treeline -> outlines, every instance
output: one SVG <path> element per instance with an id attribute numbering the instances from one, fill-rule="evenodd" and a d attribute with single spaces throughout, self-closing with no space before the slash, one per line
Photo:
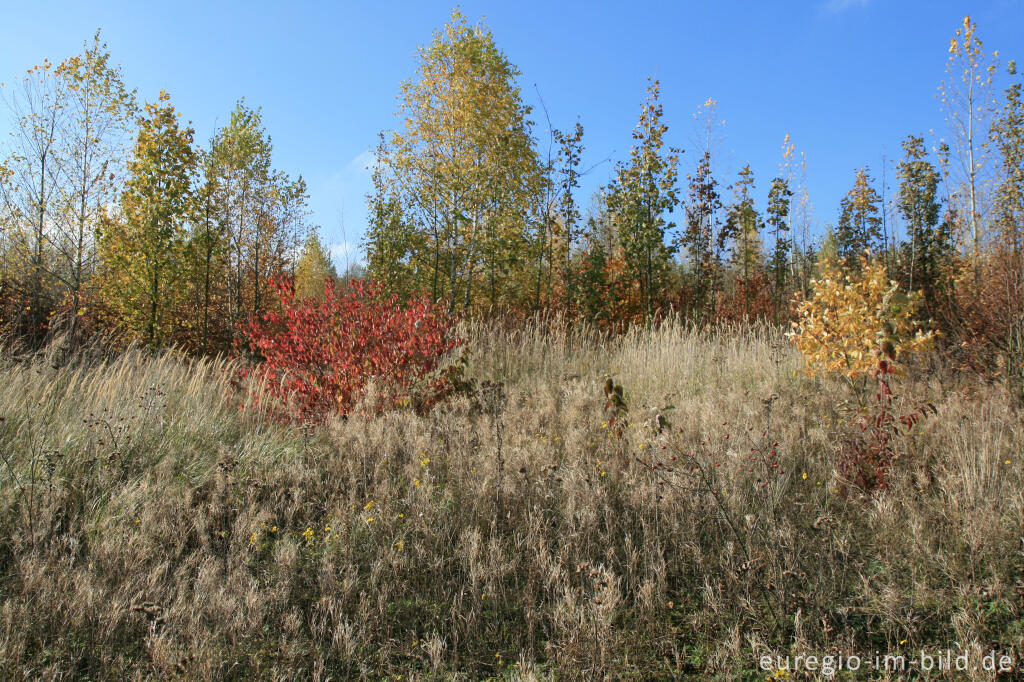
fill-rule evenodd
<path id="1" fill-rule="evenodd" d="M 808 237 L 809 199 L 799 183 L 793 147 L 786 142 L 784 173 L 768 182 L 767 208 L 760 213 L 754 173 L 747 164 L 730 187 L 724 187 L 713 171 L 714 146 L 710 132 L 693 174 L 680 178 L 681 149 L 669 147 L 658 81 L 650 82 L 628 159 L 617 164 L 612 181 L 586 203 L 579 195 L 585 137 L 580 122 L 565 131 L 552 128 L 539 144 L 516 81 L 519 71 L 498 48 L 491 33 L 483 25 L 471 26 L 458 11 L 428 47 L 421 49 L 417 75 L 401 87 L 400 102 L 401 130 L 380 134 L 370 200 L 371 225 L 364 242 L 369 275 L 406 294 L 427 293 L 453 311 L 531 312 L 553 309 L 612 327 L 649 319 L 674 309 L 702 320 L 749 317 L 785 318 L 794 289 L 807 287 L 817 248 Z M 708 126 L 713 128 L 714 104 L 710 99 L 703 111 Z M 793 240 L 794 222 L 803 239 Z M 853 241 L 850 227 L 840 237 Z"/>
<path id="2" fill-rule="evenodd" d="M 553 311 L 613 329 L 676 312 L 700 323 L 747 318 L 786 323 L 827 260 L 855 277 L 865 253 L 882 262 L 902 293 L 922 292 L 921 322 L 943 332 L 947 345 L 986 349 L 989 360 L 1023 365 L 1024 104 L 1014 62 L 1007 63 L 1003 90 L 994 54 L 985 52 L 968 17 L 952 39 L 941 103 L 950 126 L 949 137 L 930 146 L 920 134 L 904 140 L 895 188 L 874 179 L 867 165 L 856 172 L 833 226 L 813 231 L 804 163 L 787 136 L 778 175 L 757 179 L 749 164 L 727 179 L 717 172 L 715 101 L 709 99 L 699 112 L 707 134 L 694 152 L 670 147 L 658 81 L 650 81 L 628 157 L 617 163 L 609 183 L 586 201 L 579 195 L 586 141 L 582 123 L 538 133 L 517 84 L 518 72 L 483 24 L 470 25 L 458 11 L 420 52 L 416 75 L 400 87 L 400 128 L 380 133 L 368 203 L 370 222 L 363 244 L 367 276 L 380 282 L 386 295 L 425 296 L 451 313 L 519 315 Z M 233 347 L 246 323 L 278 305 L 274 278 L 294 275 L 299 299 L 319 295 L 324 279 L 338 279 L 309 221 L 305 183 L 273 168 L 272 145 L 258 111 L 239 101 L 231 119 L 201 146 L 165 94 L 141 108 L 97 35 L 81 54 L 56 65 L 45 62 L 4 90 L 14 130 L 0 168 L 0 298 L 4 326 L 12 333 L 39 339 L 58 319 L 75 330 L 115 327 L 141 342 L 213 352 Z M 693 171 L 681 174 L 682 159 L 693 160 Z"/>
<path id="3" fill-rule="evenodd" d="M 811 239 L 809 198 L 803 183 L 804 165 L 787 136 L 779 176 L 761 180 L 746 164 L 733 179 L 715 173 L 714 100 L 700 110 L 707 133 L 705 144 L 690 154 L 696 168 L 684 178 L 679 173 L 684 151 L 669 146 L 658 81 L 650 82 L 628 158 L 617 164 L 611 181 L 584 206 L 578 195 L 585 139 L 581 123 L 538 139 L 515 79 L 519 73 L 483 25 L 472 26 L 458 12 L 420 53 L 417 74 L 401 87 L 399 113 L 403 126 L 380 135 L 370 199 L 371 226 L 364 242 L 369 275 L 406 294 L 426 293 L 455 311 L 533 312 L 555 310 L 610 326 L 648 320 L 673 310 L 701 322 L 755 318 L 784 322 L 792 316 L 794 295 L 807 295 L 823 261 L 838 261 L 855 276 L 865 253 L 883 261 L 903 292 L 922 291 L 924 322 L 940 328 L 959 341 L 1007 344 L 1021 329 L 1021 237 L 1024 230 L 1024 122 L 1020 81 L 1012 61 L 1007 66 L 1009 87 L 997 92 L 995 55 L 985 53 L 969 18 L 953 37 L 941 103 L 951 124 L 950 137 L 930 152 L 923 136 L 908 135 L 897 164 L 898 186 L 879 185 L 866 166 L 856 171 L 835 223 Z"/>
<path id="4" fill-rule="evenodd" d="M 226 124 L 204 145 L 197 144 L 193 128 L 182 120 L 166 93 L 141 107 L 97 33 L 82 53 L 55 65 L 46 60 L 3 89 L 13 131 L 0 163 L 0 309 L 7 333 L 38 343 L 56 326 L 78 333 L 117 329 L 123 338 L 157 346 L 175 344 L 203 353 L 230 349 L 242 324 L 274 305 L 273 278 L 291 273 L 322 288 L 324 277 L 337 275 L 308 221 L 307 188 L 301 176 L 294 179 L 273 167 L 271 138 L 263 127 L 260 112 L 239 101 Z"/>

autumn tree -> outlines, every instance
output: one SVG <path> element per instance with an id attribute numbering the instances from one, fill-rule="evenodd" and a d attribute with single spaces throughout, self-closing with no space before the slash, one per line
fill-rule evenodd
<path id="1" fill-rule="evenodd" d="M 897 282 L 888 279 L 885 261 L 863 255 L 861 268 L 841 270 L 836 262 L 826 261 L 820 277 L 812 281 L 812 297 L 805 299 L 800 291 L 796 298 L 796 319 L 788 336 L 805 358 L 807 373 L 842 376 L 857 403 L 851 430 L 837 434 L 840 473 L 843 479 L 867 492 L 885 486 L 897 454 L 893 447 L 893 439 L 903 436 L 918 420 L 936 412 L 934 406 L 924 403 L 900 415 L 891 380 L 904 375 L 908 359 L 929 349 L 934 341 L 934 332 L 919 329 L 916 313 L 920 297 L 917 292 L 903 295 Z M 841 411 L 849 411 L 850 401 L 840 402 Z"/>
<path id="2" fill-rule="evenodd" d="M 24 301 L 21 331 L 37 334 L 42 327 L 58 293 L 52 273 L 54 261 L 50 226 L 58 209 L 58 180 L 59 176 L 58 149 L 66 111 L 66 103 L 53 64 L 46 59 L 42 64 L 32 67 L 4 99 L 10 112 L 12 127 L 8 154 L 4 162 L 8 173 L 7 181 L 0 185 L 0 195 L 7 234 L 7 270 L 3 276 L 17 292 L 17 297 Z"/>
<path id="3" fill-rule="evenodd" d="M 780 166 L 780 177 L 786 180 L 790 189 L 793 193 L 789 208 L 788 219 L 791 246 L 790 255 L 790 275 L 794 280 L 798 280 L 800 290 L 807 290 L 809 286 L 810 273 L 814 260 L 808 256 L 813 249 L 810 232 L 813 210 L 807 185 L 807 164 L 805 152 L 797 152 L 795 145 L 787 132 L 782 145 L 783 156 Z"/>
<path id="4" fill-rule="evenodd" d="M 301 244 L 306 231 L 307 191 L 301 176 L 295 180 L 273 168 L 271 139 L 263 126 L 261 110 L 249 108 L 243 100 L 238 102 L 229 122 L 215 136 L 207 169 L 208 180 L 214 183 L 215 193 L 212 198 L 218 211 L 218 219 L 226 227 L 228 242 L 228 306 L 232 329 L 236 330 L 241 320 L 262 315 L 270 291 L 272 295 L 271 280 L 286 269 Z"/>
<path id="5" fill-rule="evenodd" d="M 583 149 L 583 125 L 577 121 L 571 134 L 555 130 L 555 139 L 559 146 L 559 159 L 560 163 L 557 184 L 559 195 L 558 209 L 562 227 L 562 254 L 561 265 L 564 294 L 564 306 L 567 311 L 571 309 L 576 295 L 576 284 L 573 271 L 572 258 L 582 232 L 580 228 L 581 214 L 576 200 L 575 193 L 579 186 L 581 156 Z"/>
<path id="6" fill-rule="evenodd" d="M 544 111 L 549 130 L 546 157 L 539 152 L 545 180 L 533 198 L 534 204 L 531 237 L 528 242 L 531 249 L 527 259 L 533 264 L 531 304 L 535 311 L 539 311 L 542 307 L 550 307 L 555 300 L 555 271 L 561 260 L 561 226 L 557 208 L 559 191 L 555 178 L 559 161 L 556 145 L 557 130 L 552 127 L 548 113 L 545 106 Z"/>
<path id="7" fill-rule="evenodd" d="M 972 239 L 972 251 L 976 266 L 983 237 L 983 219 L 986 212 L 984 194 L 985 182 L 990 172 L 987 143 L 993 110 L 992 78 L 996 68 L 997 53 L 986 54 L 977 34 L 977 25 L 966 15 L 950 41 L 949 54 L 946 70 L 947 77 L 941 83 L 939 95 L 945 112 L 951 140 L 943 145 L 941 158 L 955 180 L 964 190 L 956 195 L 967 203 L 957 212 L 966 217 Z"/>
<path id="8" fill-rule="evenodd" d="M 787 281 L 787 272 L 789 268 L 792 242 L 789 236 L 790 230 L 788 219 L 792 194 L 787 181 L 782 178 L 774 178 L 769 192 L 766 224 L 773 237 L 773 246 L 770 262 L 770 268 L 774 281 L 775 320 L 778 321 L 782 307 Z"/>
<path id="9" fill-rule="evenodd" d="M 105 268 L 103 290 L 105 301 L 117 314 L 124 327 L 149 345 L 163 345 L 171 339 L 175 326 L 174 316 L 182 297 L 181 277 L 187 233 L 187 222 L 192 206 L 192 187 L 196 166 L 196 153 L 192 146 L 194 133 L 190 126 L 180 127 L 175 109 L 167 93 L 162 91 L 157 102 L 146 105 L 144 117 L 139 121 L 138 137 L 128 163 L 128 178 L 120 200 L 121 215 L 109 218 L 102 229 L 100 247 Z"/>
<path id="10" fill-rule="evenodd" d="M 639 123 L 634 130 L 629 162 L 620 162 L 616 169 L 616 176 L 607 189 L 607 206 L 614 222 L 623 254 L 626 275 L 639 283 L 641 314 L 648 320 L 654 314 L 657 302 L 665 292 L 673 256 L 677 248 L 671 239 L 666 238 L 675 225 L 666 218 L 678 204 L 676 183 L 679 149 L 665 146 L 664 136 L 669 127 L 663 122 L 663 108 L 659 100 L 661 84 L 653 79 L 647 90 L 647 98 L 642 107 Z"/>
<path id="11" fill-rule="evenodd" d="M 713 297 L 717 287 L 719 272 L 719 262 L 715 239 L 718 231 L 719 215 L 722 205 L 716 181 L 711 171 L 710 152 L 705 151 L 694 174 L 689 177 L 689 194 L 685 209 L 686 225 L 680 241 L 688 250 L 694 281 L 694 294 L 693 307 L 698 316 L 714 309 Z"/>
<path id="12" fill-rule="evenodd" d="M 763 223 L 755 204 L 753 193 L 755 182 L 753 171 L 747 163 L 739 172 L 739 177 L 732 187 L 733 197 L 725 212 L 725 220 L 718 238 L 720 250 L 729 249 L 729 263 L 734 274 L 734 306 L 738 307 L 738 314 L 748 318 L 754 311 L 752 305 L 757 295 L 756 289 L 763 284 L 763 248 L 761 234 Z"/>
<path id="13" fill-rule="evenodd" d="M 108 206 L 115 204 L 124 176 L 125 151 L 129 148 L 131 132 L 137 110 L 134 91 L 126 88 L 121 67 L 111 63 L 109 52 L 98 31 L 82 53 L 67 59 L 56 67 L 55 74 L 60 83 L 64 110 L 60 120 L 56 159 L 56 208 L 52 222 L 55 258 L 54 276 L 61 282 L 73 316 L 79 311 L 85 287 L 96 266 L 95 233 L 100 226 Z"/>
<path id="14" fill-rule="evenodd" d="M 934 334 L 920 329 L 915 317 L 920 295 L 899 293 L 897 283 L 888 279 L 884 263 L 863 257 L 860 271 L 843 272 L 832 261 L 826 261 L 813 284 L 813 295 L 809 298 L 797 297 L 797 317 L 788 336 L 805 357 L 807 371 L 812 374 L 840 374 L 851 380 L 864 380 L 877 365 L 880 349 L 899 359 L 925 350 L 932 342 Z"/>
<path id="15" fill-rule="evenodd" d="M 572 256 L 580 237 L 580 214 L 574 193 L 579 186 L 583 131 L 582 124 L 577 122 L 571 134 L 549 127 L 547 156 L 542 167 L 549 178 L 541 184 L 537 197 L 536 223 L 532 238 L 534 253 L 535 280 L 533 306 L 536 310 L 561 304 L 563 310 L 570 311 L 573 303 L 573 287 Z"/>
<path id="16" fill-rule="evenodd" d="M 533 309 L 551 308 L 560 302 L 565 311 L 571 310 L 573 302 L 573 285 L 572 256 L 581 236 L 580 215 L 574 192 L 579 186 L 583 131 L 582 124 L 577 122 L 571 134 L 550 127 L 547 155 L 543 168 L 548 177 L 540 186 L 535 200 L 537 204 L 535 224 L 532 239 L 535 284 L 533 298 Z"/>
<path id="17" fill-rule="evenodd" d="M 760 233 L 762 221 L 756 207 L 753 193 L 755 182 L 753 171 L 747 163 L 739 172 L 739 176 L 733 187 L 733 200 L 726 210 L 725 227 L 722 233 L 731 239 L 731 262 L 744 280 L 754 275 L 762 267 L 763 249 Z"/>
<path id="18" fill-rule="evenodd" d="M 368 198 L 369 222 L 363 243 L 366 250 L 367 269 L 371 272 L 374 280 L 382 283 L 388 291 L 406 297 L 421 289 L 429 290 L 435 297 L 439 291 L 441 271 L 438 266 L 441 252 L 437 239 L 439 235 L 435 229 L 428 230 L 429 236 L 417 230 L 403 218 L 402 207 L 396 194 L 384 191 L 372 193 Z M 384 182 L 380 177 L 382 170 L 378 165 L 373 171 L 373 183 L 375 187 L 383 187 Z M 430 272 L 429 286 L 425 286 L 421 276 L 426 272 Z M 434 257 L 435 262 L 431 263 L 430 255 Z"/>
<path id="19" fill-rule="evenodd" d="M 880 209 L 880 197 L 871 184 L 871 180 L 866 167 L 857 170 L 854 186 L 841 200 L 839 221 L 836 230 L 839 254 L 848 268 L 856 268 L 865 251 L 877 252 L 882 239 Z"/>
<path id="20" fill-rule="evenodd" d="M 825 234 L 818 240 L 817 245 L 814 263 L 814 275 L 820 279 L 826 268 L 833 268 L 837 267 L 841 260 L 839 253 L 840 248 L 838 239 L 835 228 L 830 222 L 825 225 Z"/>
<path id="21" fill-rule="evenodd" d="M 1010 83 L 1005 92 L 1003 108 L 997 121 L 992 130 L 991 138 L 999 155 L 1001 180 L 997 186 L 995 199 L 996 219 L 1001 243 L 1011 253 L 1018 269 L 1024 268 L 1024 102 L 1022 98 L 1022 84 L 1019 80 Z M 1016 62 L 1010 61 L 1006 68 L 1011 78 L 1017 75 Z"/>
<path id="22" fill-rule="evenodd" d="M 258 287 L 258 266 L 247 273 L 254 254 L 259 250 L 257 235 L 261 218 L 260 202 L 270 181 L 271 169 L 271 148 L 262 126 L 259 112 L 248 108 L 243 101 L 238 101 L 228 123 L 217 134 L 211 153 L 209 172 L 213 174 L 218 192 L 217 203 L 221 210 L 220 220 L 226 225 L 230 244 L 229 307 L 233 327 L 249 315 L 257 297 L 250 287 L 254 284 Z"/>
<path id="23" fill-rule="evenodd" d="M 910 135 L 903 143 L 904 157 L 898 166 L 900 181 L 898 196 L 899 211 L 905 221 L 910 242 L 909 277 L 908 290 L 912 291 L 919 287 L 923 292 L 926 309 L 930 312 L 934 311 L 937 292 L 941 287 L 939 283 L 944 263 L 951 254 L 951 235 L 939 227 L 940 211 L 941 206 L 937 196 L 939 176 L 936 167 L 928 161 L 923 138 Z"/>
<path id="24" fill-rule="evenodd" d="M 994 185 L 991 218 L 994 231 L 990 246 L 975 263 L 971 278 L 966 278 L 961 274 L 957 292 L 957 314 L 970 339 L 978 342 L 975 348 L 1002 366 L 998 371 L 1005 376 L 1018 403 L 1024 404 L 1024 248 L 1022 236 L 1024 232 L 1024 108 L 1021 101 L 1021 82 L 1016 77 L 1016 64 L 1010 61 L 1008 68 L 1010 82 L 1005 92 L 1002 109 L 992 128 L 990 140 L 999 161 L 998 181 Z"/>
<path id="25" fill-rule="evenodd" d="M 338 274 L 327 252 L 324 248 L 316 232 L 311 232 L 307 237 L 295 267 L 294 287 L 296 299 L 301 301 L 308 298 L 323 299 L 325 290 L 325 284 L 337 282 L 339 278 Z"/>
<path id="26" fill-rule="evenodd" d="M 76 321 L 88 280 L 96 267 L 95 233 L 106 209 L 116 202 L 118 189 L 124 178 L 123 162 L 135 110 L 134 94 L 124 86 L 121 70 L 110 63 L 110 55 L 97 33 L 83 51 L 55 66 L 48 61 L 31 69 L 6 99 L 14 121 L 9 158 L 12 180 L 0 188 L 0 202 L 8 228 L 6 280 L 21 289 L 36 330 L 57 304 L 66 303 Z"/>
<path id="27" fill-rule="evenodd" d="M 602 189 L 593 195 L 587 213 L 579 260 L 578 287 L 574 304 L 578 311 L 587 319 L 598 324 L 607 325 L 615 321 L 616 309 L 620 308 L 620 296 L 617 290 L 618 278 L 621 274 L 621 248 L 613 219 L 607 207 L 607 196 Z"/>
<path id="28" fill-rule="evenodd" d="M 370 276 L 376 278 L 380 264 L 389 261 L 403 264 L 385 275 L 392 279 L 407 279 L 419 291 L 429 291 L 433 300 L 447 299 L 449 310 L 480 305 L 493 306 L 523 301 L 528 295 L 521 258 L 535 251 L 530 229 L 537 226 L 535 198 L 547 182 L 533 144 L 530 108 L 524 104 L 515 80 L 519 72 L 497 46 L 490 31 L 481 24 L 471 27 L 457 10 L 429 45 L 420 49 L 416 77 L 403 84 L 399 98 L 402 129 L 382 135 L 376 152 L 377 168 L 370 200 L 372 225 L 365 240 Z M 410 237 L 405 248 L 396 233 Z"/>
<path id="29" fill-rule="evenodd" d="M 268 201 L 264 204 L 263 231 L 259 233 L 265 247 L 262 265 L 262 273 L 258 272 L 256 280 L 259 284 L 253 314 L 257 314 L 267 305 L 264 295 L 272 280 L 282 273 L 294 268 L 306 238 L 315 228 L 308 223 L 311 212 L 308 205 L 309 194 L 305 180 L 301 175 L 293 180 L 286 172 L 275 171 Z"/>
<path id="30" fill-rule="evenodd" d="M 187 275 L 187 286 L 189 293 L 190 333 L 185 341 L 202 353 L 229 346 L 232 340 L 231 320 L 228 308 L 230 299 L 229 236 L 229 224 L 224 218 L 224 208 L 220 202 L 224 196 L 220 189 L 220 180 L 213 151 L 216 139 L 208 150 L 197 154 L 197 164 L 201 171 L 201 180 L 195 188 L 186 253 Z"/>

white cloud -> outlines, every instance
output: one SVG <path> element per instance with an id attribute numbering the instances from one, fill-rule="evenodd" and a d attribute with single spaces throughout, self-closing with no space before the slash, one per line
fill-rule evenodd
<path id="1" fill-rule="evenodd" d="M 374 152 L 370 150 L 366 150 L 354 157 L 345 167 L 342 172 L 342 177 L 349 178 L 354 178 L 369 174 L 376 162 L 376 157 Z"/>

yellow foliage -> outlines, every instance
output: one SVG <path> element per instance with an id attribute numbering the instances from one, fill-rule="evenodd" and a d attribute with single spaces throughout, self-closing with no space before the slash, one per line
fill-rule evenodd
<path id="1" fill-rule="evenodd" d="M 914 292 L 909 295 L 899 293 L 897 283 L 889 280 L 883 262 L 872 263 L 865 257 L 860 273 L 844 274 L 836 263 L 827 261 L 819 279 L 812 280 L 813 296 L 808 300 L 797 299 L 799 317 L 788 336 L 805 357 L 808 373 L 839 373 L 851 379 L 865 377 L 876 365 L 881 354 L 893 359 L 900 358 L 922 351 L 931 345 L 935 332 L 925 332 L 917 327 L 913 318 L 920 301 L 920 293 Z"/>

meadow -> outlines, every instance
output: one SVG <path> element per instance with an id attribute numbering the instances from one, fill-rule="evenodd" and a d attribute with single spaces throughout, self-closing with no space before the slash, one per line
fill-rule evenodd
<path id="1" fill-rule="evenodd" d="M 772 325 L 694 327 L 672 320 L 615 337 L 541 318 L 512 330 L 483 322 L 461 323 L 470 350 L 466 372 L 474 386 L 421 415 L 408 408 L 378 414 L 371 389 L 354 411 L 320 426 L 277 423 L 245 405 L 261 387 L 232 388 L 235 364 L 165 351 L 63 353 L 59 342 L 34 355 L 5 352 L 0 360 L 0 665 L 5 679 L 316 679 L 781 679 L 759 663 L 761 657 L 912 652 L 963 647 L 978 662 L 990 649 L 1015 655 L 1024 645 L 1024 489 L 1021 484 L 1024 425 L 1004 386 L 948 368 L 938 356 L 922 356 L 894 388 L 898 405 L 934 404 L 937 412 L 894 439 L 895 458 L 885 486 L 868 493 L 849 483 L 838 463 L 850 426 L 850 388 L 838 378 L 808 376 L 802 357 Z M 907 679 L 866 667 L 839 679 Z M 624 391 L 617 402 L 604 394 L 609 378 Z M 992 672 L 958 672 L 965 679 L 991 679 Z M 948 679 L 948 673 L 917 673 L 923 678 Z"/>

